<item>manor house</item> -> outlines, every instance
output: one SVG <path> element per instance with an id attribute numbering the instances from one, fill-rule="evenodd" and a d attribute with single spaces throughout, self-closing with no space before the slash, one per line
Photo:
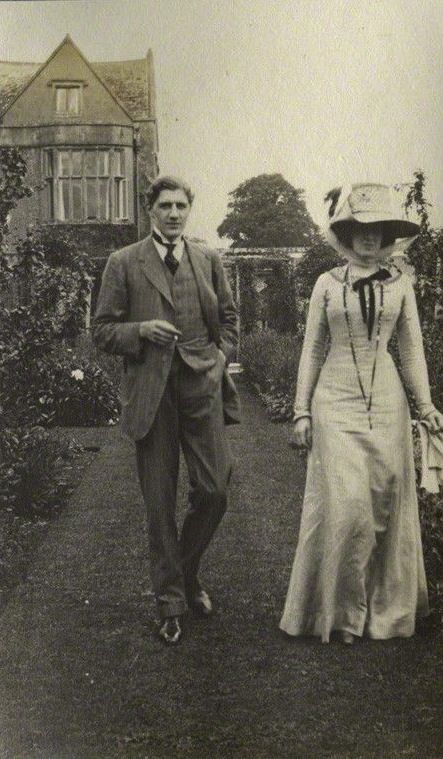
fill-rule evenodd
<path id="1" fill-rule="evenodd" d="M 0 146 L 16 146 L 26 161 L 28 169 L 27 182 L 36 190 L 31 198 L 22 200 L 10 219 L 11 239 L 22 238 L 29 224 L 53 225 L 55 233 L 69 229 L 81 249 L 104 262 L 111 251 L 145 236 L 149 231 L 149 217 L 143 199 L 148 185 L 158 174 L 158 137 L 155 104 L 155 86 L 152 51 L 144 59 L 103 62 L 90 62 L 67 35 L 62 42 L 43 64 L 24 62 L 0 62 Z"/>

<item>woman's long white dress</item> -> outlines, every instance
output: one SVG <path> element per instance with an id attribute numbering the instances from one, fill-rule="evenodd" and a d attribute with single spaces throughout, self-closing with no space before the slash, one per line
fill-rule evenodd
<path id="1" fill-rule="evenodd" d="M 308 458 L 307 478 L 299 539 L 280 628 L 291 635 L 315 634 L 327 643 L 332 630 L 346 630 L 358 636 L 365 634 L 373 638 L 408 637 L 414 633 L 416 614 L 428 614 L 427 592 L 419 524 L 409 409 L 403 385 L 387 347 L 388 341 L 396 329 L 404 379 L 410 388 L 422 413 L 432 409 L 427 372 L 413 286 L 409 276 L 395 271 L 391 278 L 375 285 L 376 319 L 373 336 L 370 341 L 361 314 L 358 294 L 348 286 L 346 296 L 357 361 L 365 393 L 369 395 L 376 343 L 376 330 L 383 286 L 384 307 L 380 321 L 380 337 L 373 388 L 371 428 L 352 356 L 343 300 L 343 292 L 346 269 L 341 267 L 319 276 L 310 302 L 305 339 L 300 363 L 295 407 L 297 414 L 312 412 L 313 443 Z M 325 351 L 328 341 L 330 346 L 325 360 Z"/>

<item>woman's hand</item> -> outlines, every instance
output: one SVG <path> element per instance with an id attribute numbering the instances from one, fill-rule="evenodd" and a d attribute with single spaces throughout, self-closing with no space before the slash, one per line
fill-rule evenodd
<path id="1" fill-rule="evenodd" d="M 298 448 L 306 448 L 310 449 L 312 444 L 312 422 L 310 417 L 301 417 L 296 421 L 291 435 L 290 442 L 291 447 Z"/>
<path id="2" fill-rule="evenodd" d="M 429 430 L 431 434 L 437 434 L 443 437 L 443 414 L 436 409 L 425 416 L 424 420 L 429 424 Z"/>

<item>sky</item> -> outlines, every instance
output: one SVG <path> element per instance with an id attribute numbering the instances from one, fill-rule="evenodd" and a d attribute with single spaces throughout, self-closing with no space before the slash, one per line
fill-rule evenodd
<path id="1" fill-rule="evenodd" d="M 156 79 L 160 172 L 183 176 L 197 193 L 187 232 L 220 246 L 216 230 L 226 214 L 229 193 L 245 180 L 263 173 L 281 173 L 289 182 L 305 191 L 306 204 L 315 222 L 323 227 L 325 216 L 323 196 L 332 187 L 345 183 L 370 181 L 392 183 L 411 181 L 414 171 L 421 168 L 427 176 L 427 197 L 432 203 L 431 221 L 436 227 L 443 224 L 443 1 L 437 0 L 246 0 L 0 0 L 0 60 L 44 61 L 68 33 L 89 60 L 119 60 L 143 57 L 149 48 L 153 50 Z"/>

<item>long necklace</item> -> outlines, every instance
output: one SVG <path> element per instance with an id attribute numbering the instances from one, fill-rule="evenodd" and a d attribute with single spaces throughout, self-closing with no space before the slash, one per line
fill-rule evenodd
<path id="1" fill-rule="evenodd" d="M 372 430 L 372 418 L 371 414 L 374 382 L 375 378 L 378 349 L 380 340 L 381 322 L 384 306 L 384 290 L 383 285 L 380 281 L 380 306 L 377 321 L 376 340 L 369 392 L 369 394 L 366 394 L 364 387 L 360 370 L 358 364 L 356 352 L 354 343 L 351 320 L 347 302 L 347 292 L 350 287 L 350 268 L 348 264 L 343 283 L 343 302 L 345 317 L 347 325 L 351 351 L 354 364 L 361 393 L 367 412 L 369 425 L 369 429 Z"/>

